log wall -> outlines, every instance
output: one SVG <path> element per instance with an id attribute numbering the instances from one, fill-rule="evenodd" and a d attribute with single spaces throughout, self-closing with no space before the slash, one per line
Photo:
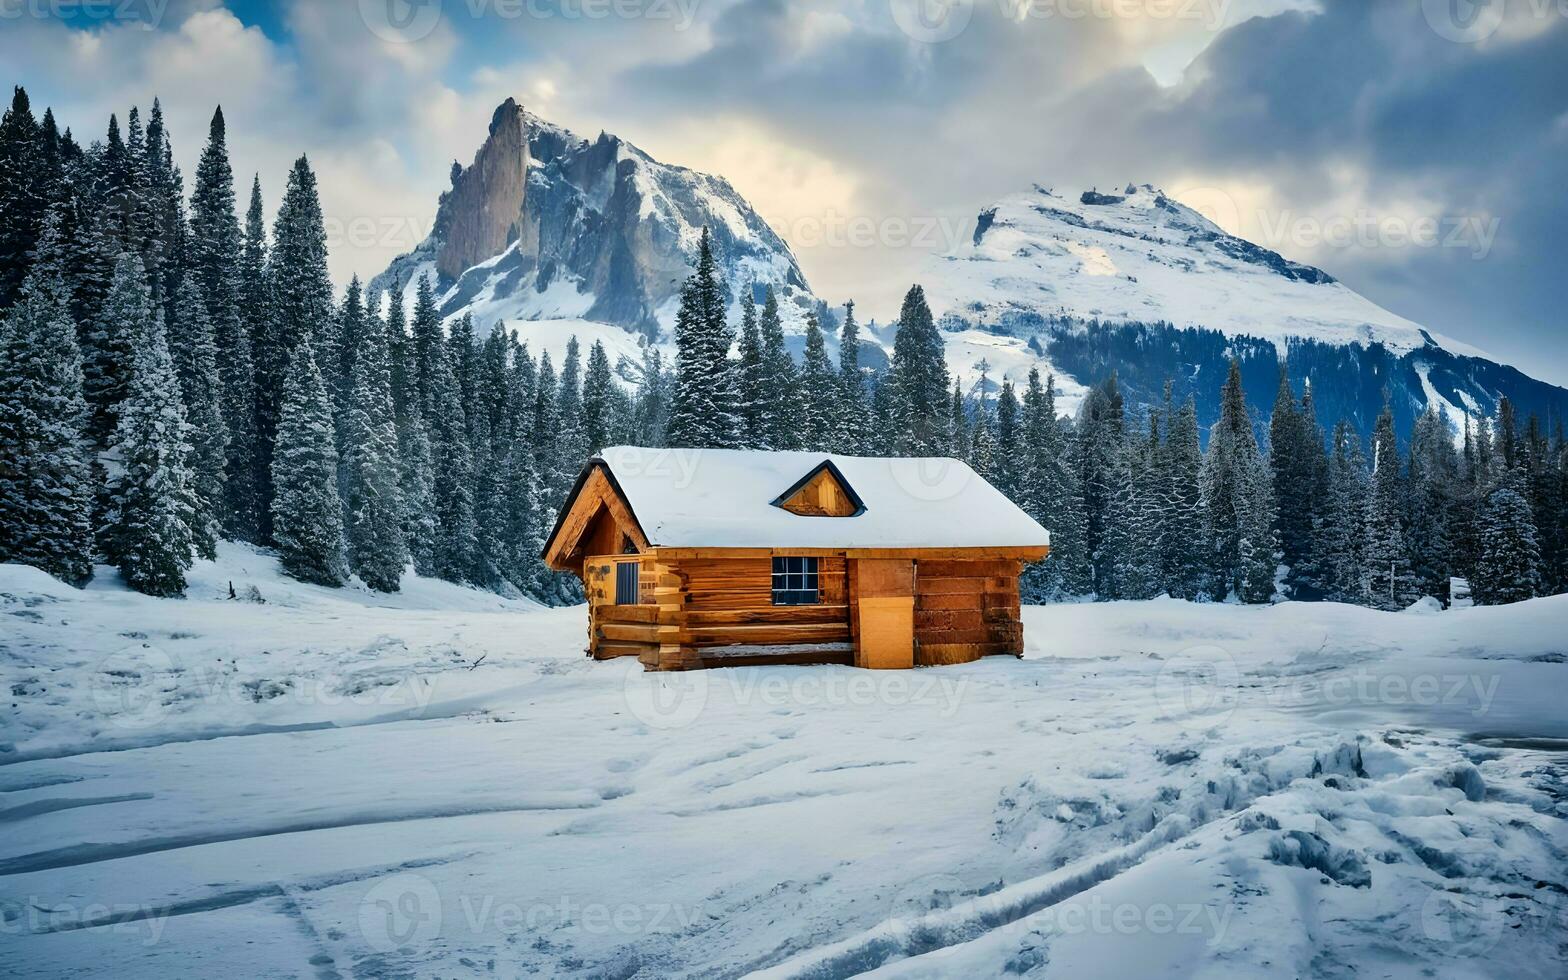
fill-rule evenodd
<path id="1" fill-rule="evenodd" d="M 915 582 L 915 632 L 917 665 L 934 665 L 969 662 L 991 654 L 1022 655 L 1022 625 L 1018 584 L 1022 566 L 1018 560 L 918 560 Z"/>

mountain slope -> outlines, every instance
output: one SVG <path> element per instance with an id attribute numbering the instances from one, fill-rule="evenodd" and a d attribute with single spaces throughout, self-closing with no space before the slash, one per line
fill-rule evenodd
<path id="1" fill-rule="evenodd" d="M 817 304 L 790 249 L 725 179 L 658 162 L 625 140 L 602 133 L 592 142 L 537 117 L 509 99 L 495 110 L 486 139 L 467 168 L 454 167 L 451 189 L 443 194 L 432 234 L 413 251 L 398 258 L 370 284 L 373 291 L 410 288 L 420 275 L 435 277 L 444 315 L 472 312 L 484 327 L 495 320 L 587 319 L 656 337 L 673 324 L 680 283 L 691 270 L 702 228 L 709 228 L 725 278 L 735 289 L 744 283 L 775 286 L 787 315 L 796 320 Z"/>
<path id="2" fill-rule="evenodd" d="M 1251 407 L 1261 432 L 1273 400 L 1281 362 L 1300 388 L 1309 379 L 1324 428 L 1345 417 L 1367 436 L 1388 394 L 1402 436 L 1428 404 L 1435 402 L 1457 427 L 1465 413 L 1491 413 L 1505 394 L 1525 413 L 1554 419 L 1568 413 L 1568 392 L 1497 363 L 1473 347 L 1433 333 L 1372 303 L 1326 273 L 1234 236 L 1147 184 L 1116 194 L 1035 190 L 1006 198 L 980 213 L 972 240 L 930 261 L 924 275 L 928 295 L 947 338 L 951 366 L 972 384 L 984 358 L 994 380 L 1002 373 L 1019 381 L 1033 363 L 1066 379 L 1069 408 L 1083 387 L 1116 371 L 1132 406 L 1157 404 L 1169 378 L 1179 400 L 1192 393 L 1205 424 L 1217 417 L 1218 391 L 1229 358 L 1240 358 Z"/>

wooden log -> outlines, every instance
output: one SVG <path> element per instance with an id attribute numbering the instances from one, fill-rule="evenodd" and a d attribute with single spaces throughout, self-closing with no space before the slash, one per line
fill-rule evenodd
<path id="1" fill-rule="evenodd" d="M 640 657 L 645 653 L 658 650 L 656 646 L 650 644 L 621 642 L 601 641 L 594 646 L 593 655 L 594 660 L 605 660 L 628 656 L 636 656 Z"/>
<path id="2" fill-rule="evenodd" d="M 848 605 L 834 605 L 792 606 L 769 606 L 765 608 L 742 608 L 709 610 L 699 609 L 690 610 L 685 619 L 690 627 L 737 625 L 833 623 L 847 623 Z"/>
<path id="3" fill-rule="evenodd" d="M 767 645 L 849 641 L 850 631 L 847 621 L 840 622 L 784 625 L 774 624 L 750 626 L 686 627 L 682 641 L 698 647 L 737 644 Z"/>
<path id="4" fill-rule="evenodd" d="M 987 592 L 1004 592 L 1007 588 L 1007 581 L 1001 578 L 963 577 L 936 577 L 918 576 L 915 583 L 916 595 L 967 593 L 981 594 Z"/>
<path id="5" fill-rule="evenodd" d="M 606 604 L 598 608 L 595 613 L 601 623 L 623 623 L 642 624 L 657 623 L 660 609 L 656 606 Z"/>
<path id="6" fill-rule="evenodd" d="M 597 628 L 599 636 L 604 640 L 633 642 L 655 644 L 661 642 L 660 626 L 651 624 L 600 623 Z"/>
<path id="7" fill-rule="evenodd" d="M 1019 573 L 1019 562 L 1010 559 L 990 560 L 934 559 L 932 560 L 917 560 L 918 575 L 929 577 L 1016 577 Z"/>
<path id="8" fill-rule="evenodd" d="M 916 663 L 922 666 L 931 666 L 966 663 L 977 660 L 984 656 L 1015 653 L 1004 644 L 994 643 L 923 643 L 917 644 Z"/>

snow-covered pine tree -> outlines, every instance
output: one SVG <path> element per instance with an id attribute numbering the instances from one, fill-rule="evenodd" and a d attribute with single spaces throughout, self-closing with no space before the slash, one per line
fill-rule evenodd
<path id="1" fill-rule="evenodd" d="M 0 311 L 8 309 L 19 297 L 42 226 L 46 203 L 41 182 L 43 176 L 40 126 L 31 109 L 30 100 L 24 88 L 15 85 L 11 102 L 0 118 Z"/>
<path id="2" fill-rule="evenodd" d="M 507 509 L 506 465 L 513 431 L 513 420 L 510 408 L 510 371 L 508 360 L 513 343 L 501 323 L 497 321 L 478 349 L 473 366 L 472 401 L 467 410 L 471 442 L 475 458 L 475 513 L 476 545 L 470 580 L 491 589 L 505 589 L 511 559 L 506 539 Z"/>
<path id="3" fill-rule="evenodd" d="M 402 536 L 417 574 L 429 576 L 435 575 L 434 541 L 435 533 L 433 493 L 434 475 L 430 440 L 424 423 L 412 342 L 408 332 L 401 289 L 394 288 L 389 293 L 385 326 L 393 408 L 397 435 L 399 484 L 402 516 Z"/>
<path id="4" fill-rule="evenodd" d="M 1492 491 L 1482 512 L 1480 527 L 1480 552 L 1475 576 L 1471 583 L 1471 594 L 1477 603 L 1490 605 L 1521 601 L 1538 595 L 1540 557 L 1538 535 L 1529 503 L 1515 487 L 1513 480 L 1505 480 L 1503 485 Z"/>
<path id="5" fill-rule="evenodd" d="M 347 493 L 345 531 L 350 568 L 368 587 L 381 592 L 397 592 L 408 557 L 404 534 L 398 432 L 392 399 L 389 334 L 373 315 L 362 324 L 354 348 L 351 397 L 345 411 L 344 470 Z"/>
<path id="6" fill-rule="evenodd" d="M 1246 603 L 1267 602 L 1274 590 L 1275 556 L 1273 502 L 1268 470 L 1259 452 L 1247 412 L 1238 361 L 1233 359 L 1221 396 L 1221 414 L 1212 431 L 1200 481 L 1204 492 L 1204 509 L 1209 522 L 1208 551 L 1218 597 L 1234 597 Z"/>
<path id="7" fill-rule="evenodd" d="M 1147 439 L 1126 439 L 1123 463 L 1118 466 L 1118 479 L 1122 484 L 1112 502 L 1112 519 L 1107 535 L 1115 543 L 1111 550 L 1117 557 L 1114 578 L 1118 597 L 1134 600 L 1151 599 L 1165 591 L 1160 561 L 1161 495 L 1157 471 L 1161 449 L 1158 415 L 1151 412 Z"/>
<path id="8" fill-rule="evenodd" d="M 134 355 L 133 341 L 147 326 L 153 312 L 153 303 L 145 268 L 138 254 L 122 253 L 117 261 L 112 281 L 96 322 L 88 327 L 84 355 L 84 393 L 92 412 L 88 431 L 105 444 L 115 429 L 119 405 L 125 399 Z"/>
<path id="9" fill-rule="evenodd" d="M 735 366 L 740 424 L 740 445 L 746 448 L 765 448 L 766 441 L 765 422 L 768 394 L 765 380 L 763 347 L 752 286 L 748 285 L 743 292 L 737 342 L 738 358 Z"/>
<path id="10" fill-rule="evenodd" d="M 1027 568 L 1021 585 L 1032 601 L 1056 600 L 1087 595 L 1094 589 L 1088 554 L 1082 496 L 1069 445 L 1072 435 L 1056 415 L 1054 376 L 1042 387 L 1037 369 L 1031 368 L 1023 406 L 1023 450 L 1025 462 L 1021 476 L 1022 507 L 1051 533 L 1051 554 L 1045 562 Z"/>
<path id="11" fill-rule="evenodd" d="M 67 291 L 57 267 L 63 264 L 58 208 L 46 216 L 37 244 L 38 258 L 0 327 L 0 493 L 0 561 L 33 565 L 72 585 L 84 585 L 92 577 L 92 478 L 85 435 L 87 411 L 82 392 L 82 366 Z"/>
<path id="12" fill-rule="evenodd" d="M 859 328 L 854 315 L 854 302 L 845 303 L 845 314 L 841 329 L 839 359 L 839 376 L 840 388 L 836 448 L 838 452 L 851 455 L 864 455 L 870 451 L 868 441 L 871 421 L 865 379 L 859 361 L 860 347 Z"/>
<path id="13" fill-rule="evenodd" d="M 469 439 L 466 413 L 447 347 L 437 339 L 424 366 L 428 403 L 425 421 L 431 444 L 433 465 L 433 497 L 435 522 L 435 571 L 439 577 L 456 582 L 466 581 L 472 569 L 477 542 L 473 490 L 473 454 Z"/>
<path id="14" fill-rule="evenodd" d="M 1408 549 L 1417 591 L 1423 595 L 1448 597 L 1448 579 L 1454 574 L 1450 538 L 1450 519 L 1454 509 L 1454 497 L 1460 486 L 1458 461 L 1447 421 L 1434 405 L 1430 405 L 1414 423 L 1410 444 L 1406 520 Z"/>
<path id="15" fill-rule="evenodd" d="M 951 447 L 951 403 L 944 346 L 921 286 L 913 285 L 903 298 L 889 372 L 889 421 L 893 428 L 889 438 L 894 454 L 910 456 L 937 456 L 949 454 Z"/>
<path id="16" fill-rule="evenodd" d="M 958 458 L 967 457 L 970 442 L 969 423 L 966 407 L 959 380 L 955 377 L 949 404 L 948 418 L 945 438 L 947 446 L 942 454 Z"/>
<path id="17" fill-rule="evenodd" d="M 342 585 L 347 576 L 341 504 L 338 488 L 338 460 L 330 394 L 307 336 L 297 347 L 285 381 L 272 470 L 274 535 L 283 572 L 302 581 L 333 587 Z"/>
<path id="18" fill-rule="evenodd" d="M 1374 458 L 1370 492 L 1366 500 L 1365 548 L 1363 553 L 1364 575 L 1370 587 L 1369 602 L 1373 607 L 1388 610 L 1403 609 L 1420 596 L 1413 576 L 1403 523 L 1405 486 L 1395 436 L 1391 404 L 1386 403 L 1374 430 Z"/>
<path id="19" fill-rule="evenodd" d="M 1202 457 L 1195 399 L 1191 396 L 1170 416 L 1163 455 L 1165 470 L 1161 541 L 1161 568 L 1165 588 L 1173 597 L 1196 600 L 1212 595 L 1205 544 L 1208 524 L 1202 487 Z"/>
<path id="20" fill-rule="evenodd" d="M 186 586 L 185 572 L 192 563 L 190 448 L 179 383 L 170 354 L 161 310 L 154 309 L 139 322 L 131 343 L 134 353 L 109 453 L 108 507 L 101 532 L 104 550 L 130 588 L 154 596 L 182 596 Z M 142 267 L 140 257 L 131 257 L 136 269 Z"/>
<path id="21" fill-rule="evenodd" d="M 1568 548 L 1568 527 L 1565 523 L 1565 503 L 1561 491 L 1561 480 L 1557 465 L 1558 456 L 1538 416 L 1532 413 L 1527 422 L 1525 439 L 1529 452 L 1525 476 L 1526 489 L 1537 529 L 1540 554 L 1539 568 L 1540 576 L 1539 588 L 1542 595 L 1561 591 L 1559 572 L 1564 563 L 1564 553 Z"/>
<path id="22" fill-rule="evenodd" d="M 654 344 L 644 346 L 640 378 L 635 400 L 634 442 L 639 446 L 658 447 L 664 446 L 671 392 L 671 382 L 660 351 Z M 759 430 L 753 430 L 751 446 L 758 447 Z"/>
<path id="23" fill-rule="evenodd" d="M 1278 389 L 1270 419 L 1268 463 L 1276 506 L 1276 532 L 1283 563 L 1291 568 L 1291 584 L 1303 581 L 1311 545 L 1313 498 L 1312 468 L 1314 459 L 1309 441 L 1308 419 L 1303 416 L 1297 404 L 1285 366 L 1281 363 Z"/>
<path id="24" fill-rule="evenodd" d="M 332 390 L 335 428 L 338 434 L 340 457 L 345 447 L 347 414 L 353 401 L 356 384 L 353 369 L 357 354 L 357 346 L 371 331 L 359 276 L 354 275 L 345 290 L 343 300 L 335 312 L 336 332 L 340 342 L 337 362 L 332 373 L 338 378 L 337 387 Z M 384 334 L 377 323 L 376 331 Z"/>
<path id="25" fill-rule="evenodd" d="M 970 442 L 965 457 L 973 470 L 989 482 L 996 484 L 999 464 L 996 429 L 996 425 L 982 396 L 971 430 Z"/>
<path id="26" fill-rule="evenodd" d="M 279 343 L 289 354 L 289 363 L 301 342 L 309 342 L 311 353 L 329 393 L 339 390 L 342 358 L 330 278 L 328 273 L 326 234 L 316 178 L 305 155 L 294 163 L 274 224 L 270 262 L 273 312 Z"/>
<path id="27" fill-rule="evenodd" d="M 827 354 L 823 334 L 815 313 L 807 315 L 804 355 L 800 378 L 800 389 L 802 397 L 802 413 L 799 421 L 803 448 L 818 451 L 832 451 L 838 441 L 838 425 L 841 415 L 839 379 Z"/>
<path id="28" fill-rule="evenodd" d="M 1369 599 L 1364 559 L 1366 502 L 1369 491 L 1367 468 L 1356 433 L 1347 420 L 1342 419 L 1336 424 L 1332 437 L 1333 451 L 1330 457 L 1326 498 L 1314 527 L 1313 562 L 1316 584 L 1325 600 L 1366 605 Z"/>
<path id="29" fill-rule="evenodd" d="M 762 390 L 765 407 L 761 414 L 763 438 L 758 447 L 777 450 L 802 448 L 800 433 L 800 421 L 803 405 L 796 366 L 786 347 L 777 297 L 770 285 L 766 290 L 759 324 L 762 346 Z"/>
<path id="30" fill-rule="evenodd" d="M 601 342 L 596 339 L 591 349 L 584 378 L 582 400 L 583 427 L 585 438 L 585 458 L 599 452 L 610 444 L 612 429 L 615 423 L 615 396 L 617 392 L 608 356 Z"/>
<path id="31" fill-rule="evenodd" d="M 244 438 L 239 428 L 231 428 L 230 489 L 237 536 L 264 543 L 271 540 L 271 461 L 276 425 L 276 398 L 286 366 L 286 353 L 280 346 L 273 309 L 268 263 L 267 236 L 259 177 L 254 177 L 246 214 L 237 285 L 240 319 L 250 343 L 253 380 L 249 394 L 232 388 L 224 393 L 234 408 L 227 416 L 231 422 L 244 413 L 247 400 L 250 405 L 250 465 L 248 476 L 239 472 L 245 461 L 236 454 L 234 440 Z"/>
<path id="32" fill-rule="evenodd" d="M 725 320 L 723 293 L 709 235 L 705 227 L 700 243 L 697 267 L 683 287 L 676 324 L 677 366 L 667 436 L 671 446 L 699 448 L 732 448 L 740 443 L 739 395 L 733 365 L 728 356 L 731 339 Z"/>
<path id="33" fill-rule="evenodd" d="M 552 484 L 558 487 L 563 501 L 588 455 L 584 414 L 582 383 L 582 361 L 579 342 L 574 334 L 568 341 L 559 374 L 557 402 L 559 428 L 555 436 L 558 448 L 558 471 L 552 476 Z"/>
<path id="34" fill-rule="evenodd" d="M 996 413 L 996 439 L 994 484 L 1007 496 L 1016 503 L 1020 500 L 1021 436 L 1019 421 L 1020 409 L 1015 388 L 1010 379 L 1004 378 L 998 399 Z"/>
<path id="35" fill-rule="evenodd" d="M 170 323 L 169 341 L 189 430 L 192 506 L 191 528 L 192 542 L 199 556 L 210 560 L 216 557 L 216 543 L 221 534 L 221 517 L 224 508 L 228 434 L 221 406 L 221 387 L 213 329 L 201 287 L 193 274 L 182 278 L 176 292 L 173 318 Z"/>
<path id="36" fill-rule="evenodd" d="M 1094 591 L 1103 598 L 1115 598 L 1114 590 L 1105 590 L 1115 566 L 1122 558 L 1107 543 L 1109 526 L 1107 521 L 1112 496 L 1121 484 L 1117 471 L 1124 463 L 1126 433 L 1123 398 L 1116 373 L 1112 374 L 1090 390 L 1081 407 L 1077 423 L 1076 464 L 1084 501 L 1088 547 L 1094 575 Z"/>

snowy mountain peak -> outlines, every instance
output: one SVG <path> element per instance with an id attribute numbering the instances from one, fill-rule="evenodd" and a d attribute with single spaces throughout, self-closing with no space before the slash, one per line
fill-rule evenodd
<path id="1" fill-rule="evenodd" d="M 775 287 L 786 313 L 800 314 L 817 303 L 789 247 L 725 179 L 657 161 L 629 142 L 602 132 L 592 141 L 543 119 L 508 98 L 494 112 L 485 140 L 468 166 L 453 166 L 451 189 L 442 195 L 432 235 L 412 252 L 397 258 L 371 288 L 409 290 L 422 274 L 436 277 L 444 315 L 473 314 L 480 322 L 580 318 L 657 336 L 672 325 L 680 284 L 692 267 L 702 229 L 708 227 L 726 280 L 738 291 L 746 284 Z"/>
<path id="2" fill-rule="evenodd" d="M 1197 211 L 1148 184 L 1109 189 L 1054 189 L 1041 186 L 1006 198 L 980 213 L 973 239 L 935 260 L 927 278 L 934 307 L 955 330 L 969 325 L 1017 333 L 1051 319 L 1076 319 L 1115 323 L 1166 323 L 1274 340 L 1302 339 L 1334 344 L 1378 342 L 1396 352 L 1414 351 L 1435 343 L 1455 353 L 1480 354 L 1463 344 L 1434 338 L 1416 324 L 1379 307 L 1324 272 L 1229 233 Z"/>

